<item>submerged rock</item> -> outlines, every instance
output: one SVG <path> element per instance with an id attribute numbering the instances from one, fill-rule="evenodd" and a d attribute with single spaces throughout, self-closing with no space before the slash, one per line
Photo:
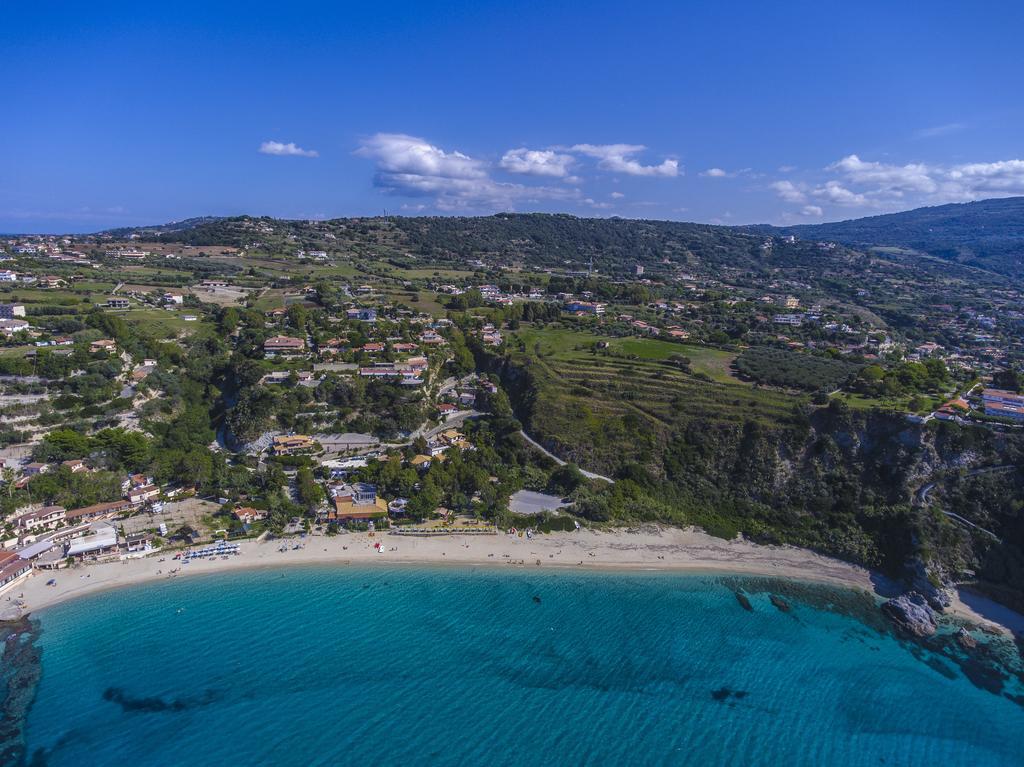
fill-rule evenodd
<path id="1" fill-rule="evenodd" d="M 742 608 L 748 611 L 753 612 L 753 607 L 748 597 L 744 593 L 740 591 L 734 592 L 736 598 L 738 602 Z"/>
<path id="2" fill-rule="evenodd" d="M 787 613 L 791 611 L 791 606 L 782 598 L 774 594 L 773 593 L 770 597 L 771 604 L 782 612 Z"/>
<path id="3" fill-rule="evenodd" d="M 899 629 L 915 637 L 922 638 L 929 637 L 935 634 L 936 628 L 935 615 L 926 598 L 918 592 L 912 591 L 889 600 L 882 605 L 882 611 Z"/>

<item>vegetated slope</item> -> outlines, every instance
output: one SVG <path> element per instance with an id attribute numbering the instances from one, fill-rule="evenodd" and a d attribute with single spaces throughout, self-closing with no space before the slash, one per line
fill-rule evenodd
<path id="1" fill-rule="evenodd" d="M 765 249 L 765 234 L 726 227 L 667 221 L 580 218 L 561 214 L 501 214 L 483 217 L 354 218 L 319 221 L 287 220 L 246 216 L 195 221 L 194 225 L 117 230 L 119 237 L 133 232 L 141 237 L 200 246 L 221 245 L 289 253 L 301 248 L 314 248 L 342 254 L 459 263 L 479 261 L 494 266 L 518 262 L 533 268 L 557 267 L 580 271 L 592 268 L 603 274 L 630 274 L 636 264 L 643 264 L 651 275 L 681 269 L 714 274 L 724 267 L 758 270 L 781 266 L 804 266 L 822 271 L 833 260 L 849 259 L 850 253 L 843 251 L 823 253 L 811 242 L 788 243 Z"/>
<path id="2" fill-rule="evenodd" d="M 892 246 L 919 250 L 938 257 L 1018 277 L 1024 276 L 1024 196 L 921 208 L 903 212 L 831 223 L 787 227 L 785 231 L 806 239 L 831 240 L 855 246 L 869 245 Z"/>
<path id="3" fill-rule="evenodd" d="M 838 400 L 825 407 L 812 407 L 809 397 L 706 380 L 673 367 L 669 361 L 628 360 L 593 352 L 534 353 L 512 343 L 502 357 L 488 352 L 483 364 L 500 375 L 526 431 L 558 455 L 589 470 L 618 478 L 614 486 L 576 489 L 577 512 L 594 520 L 627 523 L 653 521 L 696 525 L 727 538 L 740 532 L 757 541 L 798 545 L 894 573 L 919 557 L 943 572 L 984 571 L 995 542 L 960 528 L 933 509 L 915 508 L 911 503 L 915 489 L 938 473 L 967 465 L 997 464 L 1021 454 L 1022 437 L 938 422 L 925 427 L 908 423 L 900 414 L 852 410 Z M 990 578 L 1016 589 L 1024 587 L 1023 571 L 993 568 Z M 1024 561 L 1017 538 L 1008 538 L 996 561 Z"/>
<path id="4" fill-rule="evenodd" d="M 395 219 L 396 226 L 405 233 L 409 243 L 422 255 L 454 254 L 464 257 L 493 254 L 504 259 L 527 259 L 534 265 L 588 267 L 592 258 L 595 269 L 608 272 L 623 267 L 630 268 L 636 263 L 654 264 L 668 258 L 676 264 L 699 263 L 709 266 L 759 261 L 762 238 L 724 227 L 665 221 L 583 218 L 561 214 L 500 214 L 487 217 L 436 217 Z"/>
<path id="5" fill-rule="evenodd" d="M 524 261 L 533 266 L 585 269 L 591 265 L 603 273 L 627 272 L 637 263 L 656 268 L 663 263 L 692 268 L 806 266 L 824 270 L 830 260 L 849 257 L 843 250 L 823 252 L 808 242 L 763 250 L 765 235 L 794 234 L 807 241 L 833 241 L 853 246 L 890 246 L 918 250 L 951 261 L 1019 277 L 1024 275 L 1024 196 L 933 207 L 831 223 L 780 228 L 765 226 L 729 227 L 669 221 L 585 218 L 562 214 L 502 214 L 478 217 L 426 217 L 346 218 L 321 221 L 290 220 L 244 216 L 225 218 L 202 217 L 158 226 L 111 230 L 106 233 L 120 238 L 132 233 L 169 242 L 246 247 L 256 243 L 283 250 L 310 247 L 397 256 L 408 254 L 438 260 Z"/>
<path id="6" fill-rule="evenodd" d="M 156 237 L 163 235 L 182 234 L 193 231 L 202 226 L 213 224 L 224 219 L 220 217 L 210 216 L 200 216 L 167 223 L 143 227 L 124 227 L 107 230 L 102 233 L 117 239 L 123 238 L 133 234 L 144 234 Z"/>

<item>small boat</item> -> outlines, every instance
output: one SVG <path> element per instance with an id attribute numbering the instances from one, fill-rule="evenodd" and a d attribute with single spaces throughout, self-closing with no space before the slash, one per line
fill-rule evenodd
<path id="1" fill-rule="evenodd" d="M 56 586 L 57 584 L 57 580 L 52 578 L 47 581 L 46 585 L 49 586 Z"/>

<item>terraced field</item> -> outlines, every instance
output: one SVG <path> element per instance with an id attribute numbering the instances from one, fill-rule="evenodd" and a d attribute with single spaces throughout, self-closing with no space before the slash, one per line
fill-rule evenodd
<path id="1" fill-rule="evenodd" d="M 805 398 L 754 388 L 733 380 L 705 380 L 684 372 L 666 358 L 639 357 L 630 359 L 581 350 L 561 333 L 553 339 L 560 352 L 540 341 L 541 355 L 527 351 L 524 356 L 537 384 L 532 433 L 561 456 L 591 470 L 606 473 L 632 461 L 646 463 L 656 459 L 674 433 L 700 422 L 705 429 L 739 432 L 747 422 L 758 421 L 768 427 L 791 422 L 795 406 Z M 687 347 L 668 344 L 676 348 L 684 355 Z M 573 334 L 579 342 L 588 334 Z"/>

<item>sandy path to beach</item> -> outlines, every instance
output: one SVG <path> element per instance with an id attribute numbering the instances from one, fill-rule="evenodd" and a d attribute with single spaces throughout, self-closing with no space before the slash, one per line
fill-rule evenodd
<path id="1" fill-rule="evenodd" d="M 241 554 L 226 560 L 218 559 L 184 563 L 172 559 L 173 553 L 156 553 L 145 558 L 79 566 L 55 572 L 41 571 L 4 596 L 16 599 L 21 595 L 28 611 L 38 610 L 89 593 L 171 577 L 175 578 L 252 568 L 303 565 L 371 565 L 420 564 L 542 569 L 589 569 L 682 572 L 770 576 L 823 582 L 874 591 L 870 571 L 794 547 L 761 546 L 743 540 L 725 541 L 694 530 L 644 528 L 642 532 L 586 530 L 540 535 L 530 539 L 513 535 L 419 537 L 364 533 L 306 537 L 302 549 L 291 549 L 298 539 L 241 543 Z M 955 604 L 954 613 L 978 623 L 987 622 L 984 616 L 962 603 Z M 45 585 L 50 578 L 57 580 L 56 586 Z M 1000 615 L 1001 624 L 1013 622 Z"/>

